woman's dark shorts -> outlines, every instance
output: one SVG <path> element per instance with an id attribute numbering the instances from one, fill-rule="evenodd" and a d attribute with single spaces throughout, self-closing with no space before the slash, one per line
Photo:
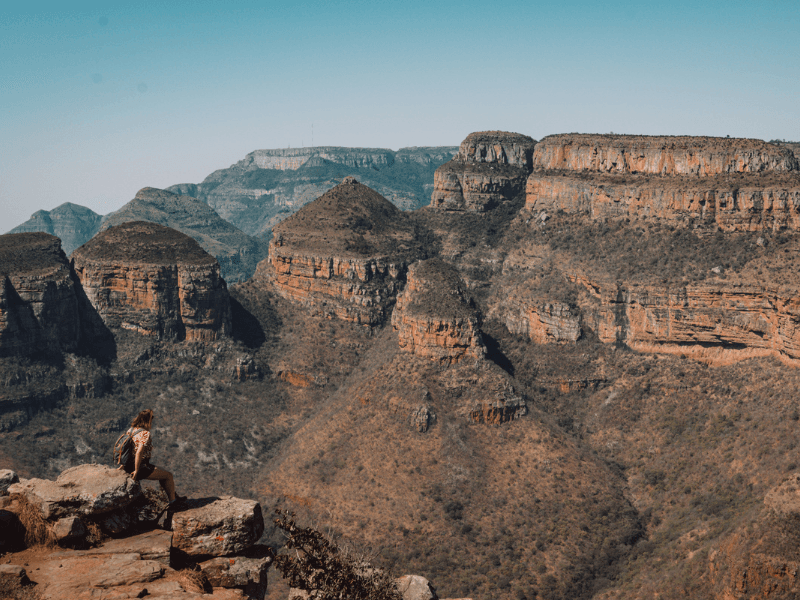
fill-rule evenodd
<path id="1" fill-rule="evenodd" d="M 154 471 L 156 467 L 150 464 L 149 461 L 141 463 L 137 476 L 137 480 L 147 479 Z M 134 469 L 133 465 L 129 465 L 124 469 L 128 474 L 132 474 Z"/>

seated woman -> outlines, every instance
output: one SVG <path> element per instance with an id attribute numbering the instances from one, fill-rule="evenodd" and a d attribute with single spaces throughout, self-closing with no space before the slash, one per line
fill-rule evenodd
<path id="1" fill-rule="evenodd" d="M 150 432 L 154 416 L 152 409 L 147 409 L 140 412 L 133 421 L 128 431 L 133 433 L 132 438 L 135 448 L 135 458 L 123 467 L 136 481 L 144 479 L 157 480 L 169 499 L 169 508 L 173 509 L 186 502 L 186 496 L 176 496 L 173 474 L 150 463 L 150 459 L 152 451 L 152 445 Z"/>

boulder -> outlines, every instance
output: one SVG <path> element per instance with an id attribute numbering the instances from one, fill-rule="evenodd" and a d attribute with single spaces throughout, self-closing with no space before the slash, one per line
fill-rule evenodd
<path id="1" fill-rule="evenodd" d="M 191 556 L 224 556 L 242 552 L 255 544 L 263 533 L 264 523 L 260 504 L 256 501 L 224 496 L 220 498 L 193 499 L 188 502 L 189 508 L 174 515 L 172 519 L 173 539 L 173 548 Z"/>
<path id="2" fill-rule="evenodd" d="M 39 479 L 24 480 L 9 487 L 8 491 L 26 496 L 29 501 L 40 507 L 44 517 L 51 520 L 74 515 L 96 516 L 126 507 L 142 495 L 140 484 L 135 482 L 122 471 L 95 464 L 84 464 L 66 470 L 54 481 Z"/>
<path id="3" fill-rule="evenodd" d="M 22 585 L 29 583 L 26 571 L 22 566 L 7 564 L 0 564 L 0 590 L 4 591 Z"/>
<path id="4" fill-rule="evenodd" d="M 238 556 L 236 557 L 219 557 L 200 563 L 200 567 L 213 587 L 232 588 L 242 589 L 248 598 L 260 600 L 264 598 L 267 588 L 267 571 L 271 563 L 271 559 L 267 557 L 263 558 L 251 558 Z"/>
<path id="5" fill-rule="evenodd" d="M 84 539 L 87 533 L 86 528 L 78 516 L 70 516 L 59 519 L 54 525 L 53 530 L 57 542 L 65 545 L 79 542 Z"/>
<path id="6" fill-rule="evenodd" d="M 405 575 L 395 580 L 395 584 L 398 590 L 401 594 L 404 600 L 437 600 L 438 598 L 435 590 L 427 579 L 421 576 L 415 575 Z"/>
<path id="7" fill-rule="evenodd" d="M 13 471 L 6 469 L 0 471 L 0 496 L 8 495 L 8 488 L 13 484 L 19 482 L 19 478 L 17 474 Z"/>

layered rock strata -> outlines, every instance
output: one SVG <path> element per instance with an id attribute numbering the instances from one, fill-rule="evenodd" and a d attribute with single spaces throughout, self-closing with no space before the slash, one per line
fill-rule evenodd
<path id="1" fill-rule="evenodd" d="M 490 131 L 472 133 L 461 143 L 458 154 L 449 162 L 438 168 L 434 175 L 434 188 L 431 198 L 431 206 L 439 210 L 483 212 L 524 192 L 525 181 L 532 168 L 532 157 L 536 142 L 530 137 L 514 133 Z"/>
<path id="2" fill-rule="evenodd" d="M 269 259 L 259 264 L 259 275 L 267 278 L 278 293 L 293 302 L 306 307 L 315 315 L 338 318 L 366 325 L 374 325 L 384 321 L 403 283 L 408 264 L 422 254 L 413 227 L 407 216 L 376 192 L 348 177 L 345 181 L 276 226 L 269 250 Z"/>
<path id="3" fill-rule="evenodd" d="M 536 212 L 561 210 L 572 213 L 584 213 L 598 219 L 619 217 L 638 218 L 656 218 L 678 224 L 692 222 L 715 226 L 727 231 L 746 231 L 798 229 L 800 224 L 800 166 L 791 149 L 757 140 L 698 137 L 677 137 L 559 135 L 547 137 L 537 144 L 533 159 L 534 171 L 527 180 L 525 209 Z"/>
<path id="4" fill-rule="evenodd" d="M 175 230 L 151 222 L 128 222 L 108 229 L 74 252 L 72 256 L 75 271 L 89 300 L 109 328 L 132 330 L 145 335 L 193 341 L 212 341 L 228 335 L 231 330 L 231 307 L 226 285 L 221 276 L 218 262 L 201 248 L 195 240 Z"/>
<path id="5" fill-rule="evenodd" d="M 437 258 L 413 264 L 409 270 L 406 287 L 398 299 L 391 320 L 393 327 L 398 331 L 399 345 L 410 353 L 429 358 L 443 364 L 453 364 L 465 359 L 480 359 L 485 355 L 486 349 L 481 338 L 480 325 L 480 315 L 466 291 L 466 287 L 454 268 Z"/>
<path id="6" fill-rule="evenodd" d="M 78 296 L 69 265 L 58 238 L 44 233 L 19 233 L 0 236 L 0 356 L 17 355 L 28 355 L 45 350 L 74 349 L 80 341 L 80 321 Z"/>
<path id="7" fill-rule="evenodd" d="M 798 170 L 798 162 L 791 149 L 754 139 L 740 139 L 686 136 L 650 136 L 571 134 L 559 134 L 545 137 L 537 143 L 533 156 L 533 170 L 554 170 L 585 171 L 604 173 L 623 173 L 636 174 L 709 176 L 733 173 L 786 172 Z"/>
<path id="8" fill-rule="evenodd" d="M 793 364 L 800 364 L 800 291 L 788 288 L 766 288 L 754 285 L 726 285 L 721 281 L 670 288 L 639 286 L 625 286 L 608 282 L 602 283 L 574 274 L 571 279 L 586 289 L 588 295 L 596 300 L 580 305 L 581 320 L 596 333 L 600 341 L 607 343 L 623 343 L 638 351 L 678 354 L 715 364 L 722 364 L 759 356 L 774 356 Z"/>
<path id="9" fill-rule="evenodd" d="M 619 217 L 640 218 L 655 218 L 678 224 L 691 220 L 706 225 L 715 225 L 724 231 L 800 230 L 800 174 L 719 176 L 699 178 L 685 177 L 661 178 L 601 175 L 591 177 L 535 172 L 527 179 L 525 208 L 533 212 L 562 210 L 569 213 L 585 213 L 596 219 Z"/>
<path id="10" fill-rule="evenodd" d="M 567 303 L 549 301 L 543 298 L 526 296 L 518 297 L 510 293 L 504 300 L 501 308 L 492 311 L 491 316 L 499 316 L 511 333 L 524 336 L 539 344 L 553 343 L 576 342 L 583 334 L 580 311 Z"/>

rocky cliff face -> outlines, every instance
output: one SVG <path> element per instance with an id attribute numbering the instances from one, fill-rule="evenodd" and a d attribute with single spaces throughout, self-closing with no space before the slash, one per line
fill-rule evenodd
<path id="1" fill-rule="evenodd" d="M 405 215 L 380 195 L 350 177 L 279 225 L 270 244 L 269 258 L 259 266 L 259 275 L 266 277 L 280 295 L 311 310 L 312 314 L 332 316 L 367 325 L 375 325 L 385 320 L 405 277 L 407 267 L 421 252 L 412 225 Z"/>
<path id="2" fill-rule="evenodd" d="M 269 150 L 256 150 L 227 169 L 218 170 L 211 174 L 201 184 L 180 184 L 170 187 L 171 191 L 200 198 L 214 209 L 221 216 L 250 235 L 269 237 L 273 226 L 337 185 L 345 176 L 353 175 L 402 209 L 414 209 L 426 204 L 432 189 L 434 170 L 457 153 L 456 147 L 420 147 L 404 148 L 397 151 L 386 149 L 330 147 Z"/>
<path id="3" fill-rule="evenodd" d="M 133 330 L 144 335 L 200 341 L 210 341 L 228 335 L 231 327 L 231 308 L 226 286 L 219 273 L 219 264 L 191 238 L 177 231 L 153 223 L 141 222 L 125 223 L 106 230 L 73 253 L 74 269 L 88 298 L 109 328 Z"/>
<path id="4" fill-rule="evenodd" d="M 28 221 L 12 229 L 9 233 L 38 232 L 48 233 L 61 239 L 62 248 L 67 255 L 90 239 L 96 234 L 102 223 L 102 216 L 85 207 L 69 203 L 65 203 L 50 211 L 40 210 L 34 213 Z"/>
<path id="5" fill-rule="evenodd" d="M 77 293 L 70 269 L 58 238 L 44 233 L 18 233 L 0 236 L 0 356 L 27 355 L 46 350 L 74 349 L 80 341 L 80 320 Z"/>
<path id="6" fill-rule="evenodd" d="M 777 146 L 760 140 L 682 136 L 648 136 L 565 134 L 545 137 L 537 144 L 533 157 L 533 170 L 561 170 L 636 174 L 709 176 L 732 173 L 785 172 L 798 170 L 798 162 L 790 149 Z"/>
<path id="7" fill-rule="evenodd" d="M 485 355 L 486 349 L 481 338 L 480 327 L 480 316 L 456 270 L 439 259 L 433 259 L 412 265 L 408 273 L 406 286 L 392 314 L 392 325 L 398 332 L 400 346 L 412 354 L 429 358 L 444 364 L 453 364 L 466 359 L 480 359 Z"/>
<path id="8" fill-rule="evenodd" d="M 723 138 L 559 135 L 546 138 L 537 145 L 534 155 L 534 172 L 528 177 L 525 208 L 532 211 L 563 211 L 587 214 L 596 219 L 621 217 L 634 218 L 654 218 L 680 225 L 690 222 L 731 231 L 749 231 L 797 229 L 800 224 L 800 173 L 797 161 L 790 149 L 761 141 Z"/>
<path id="9" fill-rule="evenodd" d="M 532 211 L 551 211 L 562 210 L 573 213 L 585 213 L 596 219 L 620 217 L 639 218 L 654 218 L 681 225 L 689 220 L 709 226 L 714 225 L 726 231 L 797 230 L 800 226 L 800 176 L 794 173 L 765 176 L 722 176 L 702 178 L 650 178 L 607 176 L 577 177 L 566 174 L 546 174 L 534 173 L 527 179 L 525 208 Z"/>
<path id="10" fill-rule="evenodd" d="M 526 178 L 531 169 L 535 140 L 527 136 L 505 132 L 490 131 L 472 133 L 462 143 L 456 156 L 448 163 L 439 167 L 434 176 L 434 188 L 431 198 L 431 206 L 440 210 L 482 212 L 489 210 L 504 201 L 512 199 L 523 191 Z"/>

